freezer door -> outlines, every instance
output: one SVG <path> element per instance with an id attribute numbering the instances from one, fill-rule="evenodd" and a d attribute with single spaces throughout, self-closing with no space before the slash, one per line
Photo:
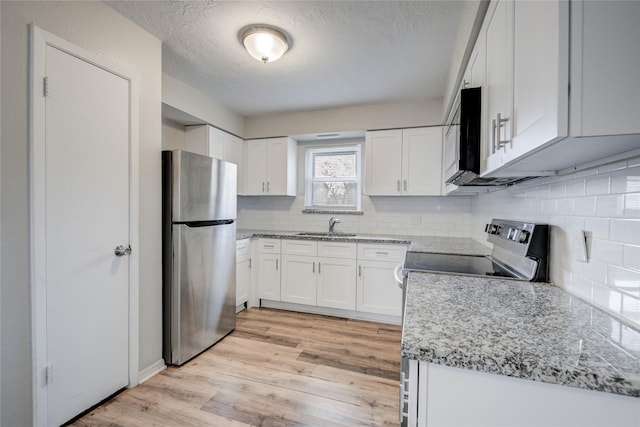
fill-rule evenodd
<path id="1" fill-rule="evenodd" d="M 171 154 L 172 174 L 171 180 L 172 202 L 172 222 L 208 221 L 215 220 L 236 219 L 237 173 L 237 168 L 235 164 L 205 156 L 180 150 L 172 150 Z"/>
<path id="2" fill-rule="evenodd" d="M 193 227 L 183 224 L 173 226 L 173 251 L 174 251 L 171 305 L 171 354 L 169 363 L 180 365 L 192 358 L 219 340 L 235 328 L 235 298 L 236 280 L 235 259 L 236 225 L 233 223 L 224 225 Z"/>

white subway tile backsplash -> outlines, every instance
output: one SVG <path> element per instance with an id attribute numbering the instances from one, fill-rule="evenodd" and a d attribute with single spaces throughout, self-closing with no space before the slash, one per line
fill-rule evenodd
<path id="1" fill-rule="evenodd" d="M 624 293 L 630 294 L 640 299 L 640 272 L 610 265 L 608 267 L 608 277 L 607 282 L 608 286 L 615 288 Z"/>
<path id="2" fill-rule="evenodd" d="M 608 268 L 608 264 L 601 261 L 595 260 L 591 260 L 587 263 L 581 263 L 582 267 L 582 272 L 584 276 L 596 282 L 605 284 L 607 281 Z"/>
<path id="3" fill-rule="evenodd" d="M 594 303 L 600 306 L 616 313 L 620 313 L 622 308 L 622 294 L 615 290 L 606 286 L 594 282 L 592 289 L 593 294 L 592 297 Z"/>
<path id="4" fill-rule="evenodd" d="M 624 195 L 610 195 L 608 196 L 601 196 L 597 198 L 596 207 L 596 215 L 602 217 L 622 217 L 624 214 Z"/>
<path id="5" fill-rule="evenodd" d="M 607 218 L 590 217 L 585 219 L 585 230 L 591 232 L 593 238 L 602 239 L 609 239 L 609 232 L 610 220 Z"/>
<path id="6" fill-rule="evenodd" d="M 623 266 L 627 268 L 634 269 L 640 271 L 640 246 L 626 245 L 625 243 L 623 251 Z"/>
<path id="7" fill-rule="evenodd" d="M 609 175 L 602 176 L 596 175 L 587 178 L 586 183 L 586 195 L 602 195 L 609 194 L 610 188 L 610 179 L 611 179 Z"/>
<path id="8" fill-rule="evenodd" d="M 577 179 L 567 182 L 566 187 L 566 197 L 578 197 L 586 195 L 585 185 L 585 179 L 581 178 L 582 179 Z"/>
<path id="9" fill-rule="evenodd" d="M 598 239 L 591 239 L 591 255 L 593 260 L 603 262 L 609 264 L 613 264 L 617 266 L 623 266 L 623 251 L 624 247 L 622 243 Z"/>
<path id="10" fill-rule="evenodd" d="M 635 218 L 640 217 L 640 193 L 633 193 L 629 194 L 626 194 L 625 197 L 624 216 L 630 218 Z"/>
<path id="11" fill-rule="evenodd" d="M 593 282 L 589 279 L 580 275 L 574 274 L 572 277 L 572 282 L 570 288 L 573 292 L 582 297 L 588 300 L 592 300 L 592 292 Z"/>
<path id="12" fill-rule="evenodd" d="M 640 299 L 638 298 L 627 295 L 623 295 L 622 306 L 622 315 L 626 318 L 631 320 L 637 323 L 640 323 Z"/>
<path id="13" fill-rule="evenodd" d="M 548 195 L 552 198 L 564 198 L 566 195 L 566 184 L 563 182 L 558 182 L 560 183 L 555 183 L 550 185 L 550 195 Z"/>
<path id="14" fill-rule="evenodd" d="M 640 244 L 640 219 L 612 219 L 610 223 L 610 240 L 632 244 Z"/>

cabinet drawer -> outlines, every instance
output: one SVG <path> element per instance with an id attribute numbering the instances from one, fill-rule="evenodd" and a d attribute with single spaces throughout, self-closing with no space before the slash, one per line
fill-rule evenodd
<path id="1" fill-rule="evenodd" d="M 282 239 L 282 253 L 288 255 L 317 256 L 317 248 L 318 246 L 316 241 L 300 240 L 292 240 Z"/>
<path id="2" fill-rule="evenodd" d="M 405 253 L 408 248 L 404 245 L 396 245 L 392 244 L 388 245 L 358 244 L 358 255 L 357 253 L 358 260 L 369 260 L 392 261 L 400 262 L 404 260 Z"/>
<path id="3" fill-rule="evenodd" d="M 338 242 L 334 242 L 318 241 L 318 256 L 321 257 L 340 258 L 349 259 L 356 259 L 357 251 L 357 245 L 354 243 Z"/>
<path id="4" fill-rule="evenodd" d="M 265 253 L 270 253 L 279 254 L 281 250 L 281 239 L 259 239 L 258 246 L 259 244 L 258 252 Z"/>

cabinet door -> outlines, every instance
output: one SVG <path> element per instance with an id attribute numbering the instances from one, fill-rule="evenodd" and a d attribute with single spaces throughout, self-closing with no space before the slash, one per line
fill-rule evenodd
<path id="1" fill-rule="evenodd" d="M 318 306 L 350 310 L 356 310 L 356 259 L 318 258 L 317 304 Z"/>
<path id="2" fill-rule="evenodd" d="M 486 163 L 487 172 L 492 170 L 504 163 L 505 146 L 511 142 L 512 117 L 513 32 L 513 2 L 502 0 L 491 4 L 487 12 L 486 23 L 486 88 L 484 92 L 487 115 L 485 121 L 486 140 L 488 144 L 489 152 Z"/>
<path id="3" fill-rule="evenodd" d="M 403 138 L 402 149 L 402 195 L 441 195 L 442 183 L 442 127 L 428 127 L 426 128 L 408 129 L 402 131 Z"/>
<path id="4" fill-rule="evenodd" d="M 281 301 L 280 255 L 276 254 L 260 253 L 258 267 L 259 275 L 259 298 L 277 301 Z"/>
<path id="5" fill-rule="evenodd" d="M 638 81 L 638 73 L 640 69 L 640 21 L 640 1 L 630 1 L 602 2 L 596 1 L 571 1 L 571 29 L 572 33 L 571 60 L 571 136 L 591 136 L 640 134 L 640 85 Z"/>
<path id="6" fill-rule="evenodd" d="M 402 313 L 402 291 L 397 284 L 394 275 L 394 270 L 397 263 L 393 262 L 359 261 L 358 266 L 357 289 L 357 310 L 365 312 L 400 316 Z"/>
<path id="7" fill-rule="evenodd" d="M 248 195 L 264 195 L 266 191 L 267 161 L 267 140 L 252 140 L 246 142 L 246 171 L 245 175 L 246 179 L 245 184 L 245 193 Z"/>
<path id="8" fill-rule="evenodd" d="M 266 181 L 266 193 L 269 195 L 295 195 L 295 189 L 292 193 L 290 188 L 296 188 L 290 184 L 291 169 L 295 161 L 291 162 L 289 156 L 290 143 L 289 138 L 279 138 L 277 139 L 269 140 L 267 147 L 266 164 L 267 164 Z"/>
<path id="9" fill-rule="evenodd" d="M 401 195 L 402 165 L 402 130 L 391 130 L 389 131 L 381 131 L 367 132 L 365 139 L 366 179 L 366 194 L 371 195 Z"/>
<path id="10" fill-rule="evenodd" d="M 569 2 L 541 1 L 516 1 L 514 5 L 514 58 L 513 91 L 514 102 L 513 111 L 513 145 L 507 147 L 505 163 L 517 158 L 547 143 L 554 142 L 567 136 L 568 132 L 569 20 Z"/>
<path id="11" fill-rule="evenodd" d="M 282 255 L 283 264 L 282 269 L 282 290 L 281 301 L 309 305 L 316 305 L 316 280 L 317 262 L 315 257 L 311 257 L 292 255 Z"/>
<path id="12" fill-rule="evenodd" d="M 237 164 L 237 194 L 240 195 L 244 194 L 244 142 L 242 139 L 230 134 L 224 134 L 224 160 Z"/>

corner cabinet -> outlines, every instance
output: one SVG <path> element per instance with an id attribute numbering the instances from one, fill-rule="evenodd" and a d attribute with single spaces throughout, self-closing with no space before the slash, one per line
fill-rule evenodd
<path id="1" fill-rule="evenodd" d="M 276 196 L 296 196 L 297 184 L 296 170 L 297 160 L 297 144 L 293 139 L 286 137 L 279 138 L 248 140 L 245 143 L 246 154 L 245 181 L 245 195 Z"/>
<path id="2" fill-rule="evenodd" d="M 187 126 L 185 132 L 185 150 L 234 163 L 237 165 L 237 195 L 244 195 L 244 141 L 240 138 L 209 125 L 198 125 L 196 126 Z"/>
<path id="3" fill-rule="evenodd" d="M 442 126 L 381 131 L 371 131 L 366 133 L 365 142 L 366 181 L 365 194 L 372 196 L 419 196 L 442 195 Z"/>

